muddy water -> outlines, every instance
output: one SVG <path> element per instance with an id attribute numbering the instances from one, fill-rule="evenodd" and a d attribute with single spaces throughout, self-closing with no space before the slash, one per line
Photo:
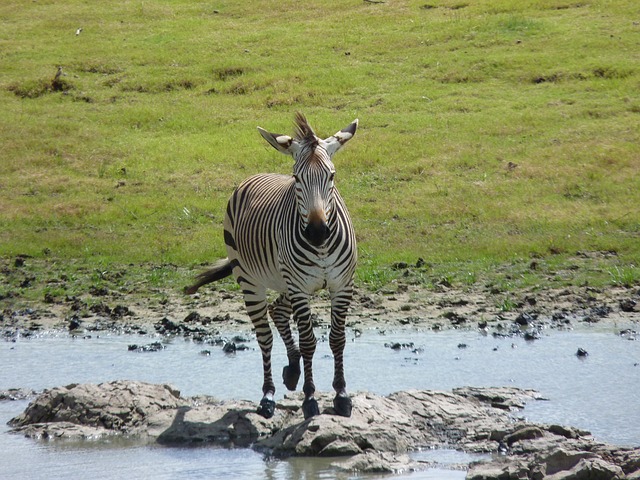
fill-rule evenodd
<path id="1" fill-rule="evenodd" d="M 351 390 L 368 390 L 383 394 L 406 389 L 449 389 L 459 386 L 496 386 L 511 385 L 537 389 L 550 400 L 530 403 L 521 414 L 533 421 L 561 423 L 590 430 L 600 440 L 623 445 L 640 445 L 640 342 L 618 335 L 625 325 L 609 324 L 570 332 L 552 331 L 534 341 L 512 338 L 497 339 L 474 331 L 419 332 L 410 330 L 371 330 L 357 336 L 350 331 L 346 353 L 347 379 Z M 45 335 L 35 338 L 0 343 L 0 389 L 15 387 L 39 389 L 72 383 L 99 382 L 121 379 L 171 383 L 185 395 L 208 394 L 222 399 L 233 398 L 259 399 L 261 380 L 260 354 L 254 339 L 246 343 L 250 350 L 225 355 L 220 347 L 176 339 L 166 342 L 162 350 L 153 352 L 129 351 L 128 346 L 151 344 L 160 338 L 93 334 L 91 338 L 71 338 L 66 335 Z M 245 449 L 193 448 L 171 448 L 123 444 L 119 442 L 73 445 L 39 443 L 6 433 L 6 421 L 24 409 L 26 402 L 0 402 L 0 478 L 155 478 L 267 478 L 277 480 L 337 477 L 328 460 L 294 459 L 279 461 L 266 459 L 260 454 Z M 418 460 L 436 464 L 437 468 L 404 476 L 412 479 L 439 478 L 464 479 L 464 471 L 446 470 L 447 466 L 470 461 L 451 451 L 428 451 L 415 454 Z M 316 354 L 315 377 L 318 388 L 328 390 L 331 384 L 332 364 L 328 343 L 322 340 Z M 278 342 L 274 349 L 274 365 L 285 365 L 284 349 Z M 590 353 L 585 357 L 576 357 L 578 347 Z M 317 332 L 323 339 L 326 332 Z"/>

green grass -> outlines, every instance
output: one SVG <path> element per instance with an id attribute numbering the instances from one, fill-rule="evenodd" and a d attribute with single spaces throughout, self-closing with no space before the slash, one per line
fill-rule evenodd
<path id="1" fill-rule="evenodd" d="M 640 49 L 640 8 L 635 0 L 588 0 L 492 1 L 410 0 L 371 4 L 360 0 L 307 2 L 252 2 L 167 0 L 162 2 L 6 1 L 0 7 L 0 140 L 0 256 L 24 254 L 86 264 L 172 264 L 193 267 L 225 255 L 221 232 L 224 205 L 234 186 L 250 174 L 266 171 L 289 172 L 292 162 L 269 147 L 256 132 L 255 125 L 290 134 L 295 110 L 304 111 L 318 132 L 328 136 L 358 117 L 361 129 L 336 160 L 339 186 L 354 218 L 361 250 L 358 280 L 369 285 L 389 284 L 399 273 L 390 264 L 424 258 L 437 272 L 422 268 L 420 282 L 431 285 L 446 277 L 464 285 L 478 282 L 498 265 L 528 265 L 532 258 L 570 264 L 578 251 L 617 252 L 593 277 L 604 283 L 637 284 L 640 280 Z M 51 83 L 59 65 L 66 72 L 59 84 Z M 588 278 L 567 277 L 558 281 L 583 284 Z"/>

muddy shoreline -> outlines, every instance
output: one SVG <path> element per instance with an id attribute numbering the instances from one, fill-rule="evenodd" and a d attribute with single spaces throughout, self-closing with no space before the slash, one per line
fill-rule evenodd
<path id="1" fill-rule="evenodd" d="M 521 335 L 530 340 L 536 340 L 545 329 L 571 329 L 579 325 L 611 323 L 613 328 L 620 326 L 621 333 L 634 334 L 640 319 L 640 288 L 608 287 L 604 288 L 582 287 L 568 287 L 557 289 L 521 291 L 510 296 L 509 305 L 504 306 L 503 296 L 481 288 L 460 288 L 441 286 L 436 290 L 408 284 L 398 284 L 394 290 L 374 292 L 357 289 L 348 320 L 348 327 L 355 330 L 409 328 L 425 330 L 460 329 L 480 329 L 497 336 Z M 33 335 L 43 331 L 67 331 L 78 334 L 102 331 L 199 337 L 215 335 L 221 332 L 250 333 L 251 326 L 239 292 L 206 288 L 192 297 L 171 289 L 155 288 L 152 299 L 105 289 L 90 288 L 82 295 L 50 298 L 46 296 L 40 301 L 1 301 L 0 328 L 4 338 Z M 312 302 L 315 327 L 328 328 L 330 318 L 328 296 L 322 291 Z"/>
<path id="2" fill-rule="evenodd" d="M 578 325 L 611 322 L 631 329 L 640 322 L 640 285 L 617 283 L 602 287 L 572 284 L 559 287 L 556 278 L 582 278 L 590 272 L 601 275 L 603 266 L 600 262 L 616 260 L 610 252 L 579 252 L 561 267 L 543 267 L 545 261 L 537 259 L 523 265 L 505 265 L 477 278 L 470 284 L 461 284 L 441 276 L 421 258 L 414 266 L 399 262 L 391 266 L 397 276 L 375 290 L 362 285 L 357 286 L 347 322 L 351 329 L 382 329 L 408 327 L 424 330 L 463 329 L 481 329 L 496 335 L 525 335 L 534 341 L 544 329 L 570 329 Z M 41 331 L 70 331 L 76 333 L 108 330 L 115 333 L 139 333 L 195 336 L 210 335 L 219 331 L 247 333 L 251 328 L 238 287 L 231 279 L 205 286 L 194 296 L 183 294 L 184 288 L 205 265 L 189 269 L 170 264 L 130 265 L 95 265 L 49 257 L 41 259 L 19 254 L 15 257 L 0 257 L 0 330 L 5 338 L 16 334 L 29 335 Z M 330 318 L 328 293 L 321 290 L 311 303 L 316 327 L 328 327 Z M 515 278 L 536 271 L 541 281 L 534 286 L 515 289 Z"/>

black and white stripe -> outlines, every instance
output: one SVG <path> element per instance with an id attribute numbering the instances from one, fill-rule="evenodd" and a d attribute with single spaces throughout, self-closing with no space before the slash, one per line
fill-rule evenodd
<path id="1" fill-rule="evenodd" d="M 356 239 L 348 211 L 334 184 L 335 168 L 330 158 L 355 134 L 358 120 L 324 141 L 316 136 L 304 116 L 299 113 L 296 117 L 297 133 L 295 137 L 271 133 L 259 128 L 261 134 L 276 150 L 294 157 L 293 175 L 261 174 L 246 179 L 235 191 L 229 201 L 224 222 L 224 236 L 228 257 L 200 276 L 196 284 L 186 290 L 191 294 L 204 284 L 222 278 L 232 272 L 240 286 L 262 353 L 264 377 L 259 413 L 268 418 L 273 415 L 275 386 L 272 378 L 271 355 L 273 336 L 268 318 L 269 314 L 286 346 L 289 364 L 283 370 L 284 384 L 291 390 L 295 389 L 300 375 L 300 357 L 303 361 L 305 399 L 303 407 L 305 418 L 318 414 L 312 366 L 316 343 L 311 321 L 310 298 L 317 290 L 327 288 L 331 299 L 331 320 L 330 347 L 334 356 L 334 407 L 337 414 L 347 416 L 351 414 L 351 401 L 346 392 L 343 362 L 345 342 L 345 320 L 353 292 L 353 276 L 356 264 Z M 267 306 L 266 293 L 268 289 L 280 292 L 280 296 L 271 306 Z M 292 314 L 297 324 L 299 348 L 295 342 L 289 325 Z"/>

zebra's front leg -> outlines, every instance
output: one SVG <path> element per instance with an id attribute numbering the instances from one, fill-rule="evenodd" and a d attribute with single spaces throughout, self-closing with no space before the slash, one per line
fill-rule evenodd
<path id="1" fill-rule="evenodd" d="M 312 363 L 316 347 L 316 338 L 313 331 L 310 313 L 310 297 L 306 294 L 299 293 L 290 295 L 293 311 L 298 327 L 300 351 L 303 360 L 304 374 L 304 379 L 303 390 L 305 397 L 302 407 L 305 420 L 320 413 L 317 401 L 314 397 L 315 391 L 315 385 L 313 380 Z"/>
<path id="2" fill-rule="evenodd" d="M 252 322 L 258 343 L 262 354 L 263 372 L 263 385 L 262 389 L 263 395 L 258 408 L 256 412 L 265 418 L 270 418 L 274 415 L 275 409 L 275 403 L 274 399 L 275 387 L 272 376 L 271 363 L 271 354 L 273 342 L 273 337 L 267 316 L 267 305 L 265 292 L 251 290 L 244 286 L 243 290 L 246 308 Z"/>
<path id="3" fill-rule="evenodd" d="M 339 292 L 331 292 L 331 327 L 329 339 L 330 346 L 334 359 L 334 374 L 333 387 L 336 392 L 334 400 L 334 409 L 337 415 L 347 417 L 351 417 L 352 407 L 352 402 L 346 391 L 346 383 L 344 375 L 344 367 L 343 356 L 346 339 L 345 330 L 345 323 L 347 311 L 351 302 L 352 296 L 352 289 L 349 288 Z"/>
<path id="4" fill-rule="evenodd" d="M 300 366 L 300 352 L 293 338 L 290 326 L 290 320 L 292 311 L 289 299 L 284 294 L 279 296 L 277 300 L 273 302 L 269 310 L 272 319 L 286 347 L 289 364 L 283 368 L 283 381 L 288 390 L 293 391 L 297 388 L 298 381 L 301 373 Z"/>

